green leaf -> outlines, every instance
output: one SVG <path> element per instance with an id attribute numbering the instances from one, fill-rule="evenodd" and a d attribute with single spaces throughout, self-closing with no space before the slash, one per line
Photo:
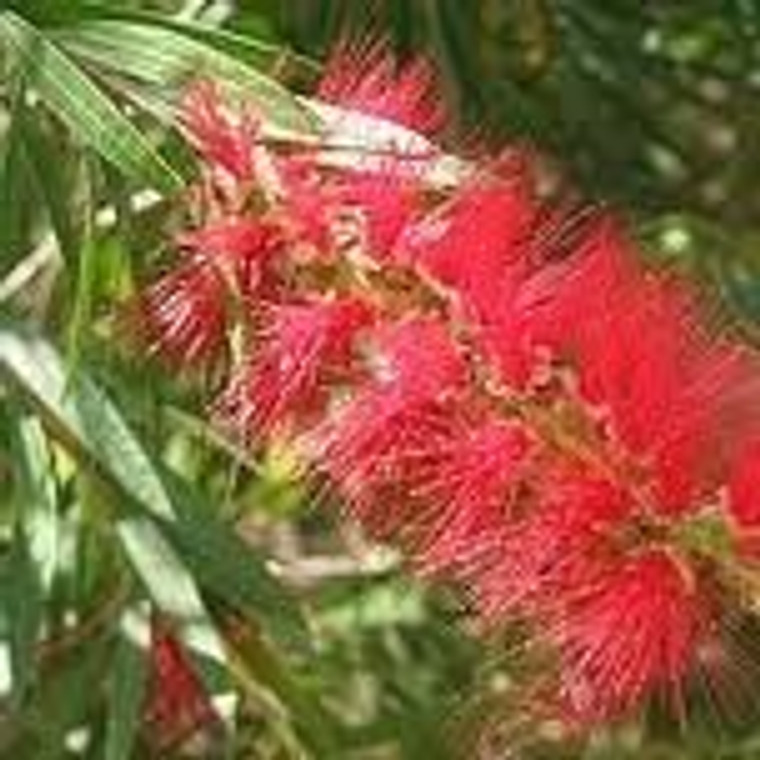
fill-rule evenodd
<path id="1" fill-rule="evenodd" d="M 248 29 L 243 33 L 230 28 L 220 28 L 207 22 L 164 15 L 150 11 L 107 8 L 98 10 L 91 15 L 91 19 L 128 22 L 167 29 L 194 39 L 229 55 L 243 63 L 262 69 L 266 67 L 279 68 L 292 65 L 305 73 L 317 73 L 323 68 L 316 60 L 300 55 L 287 47 L 260 38 L 261 31 Z"/>
<path id="2" fill-rule="evenodd" d="M 19 501 L 17 523 L 27 538 L 30 557 L 35 567 L 40 587 L 46 591 L 50 591 L 57 568 L 59 551 L 59 524 L 57 487 L 53 473 L 51 456 L 42 426 L 36 417 L 24 416 L 17 419 L 13 429 L 14 462 L 18 470 L 16 479 L 19 487 Z"/>
<path id="3" fill-rule="evenodd" d="M 104 760 L 129 760 L 132 754 L 140 719 L 148 672 L 146 652 L 148 641 L 134 641 L 134 637 L 128 629 L 117 644 L 109 676 L 109 713 L 107 721 Z"/>
<path id="4" fill-rule="evenodd" d="M 168 193 L 180 190 L 183 184 L 181 179 L 159 154 L 141 132 L 123 115 L 115 104 L 87 74 L 63 51 L 47 37 L 13 12 L 7 11 L 0 15 L 0 40 L 4 40 L 16 60 L 19 72 L 29 87 L 35 89 L 46 104 L 70 129 L 80 139 L 134 180 Z"/>
<path id="5" fill-rule="evenodd" d="M 29 245 L 29 233 L 36 210 L 39 187 L 35 182 L 25 142 L 25 131 L 20 117 L 25 109 L 23 87 L 16 87 L 11 99 L 9 110 L 10 123 L 0 139 L 0 265 L 4 269 L 15 262 L 27 252 L 25 247 Z"/>
<path id="6" fill-rule="evenodd" d="M 77 278 L 68 333 L 68 368 L 70 373 L 76 373 L 80 359 L 83 341 L 92 316 L 95 284 L 95 272 L 96 258 L 99 252 L 98 243 L 92 235 L 92 225 L 87 225 L 89 228 L 83 241 L 77 259 Z"/>
<path id="7" fill-rule="evenodd" d="M 42 618 L 43 602 L 38 574 L 29 549 L 27 537 L 22 527 L 17 524 L 13 539 L 9 561 L 8 572 L 12 580 L 7 590 L 6 605 L 10 631 L 10 650 L 12 681 L 12 701 L 16 706 L 20 705 L 27 690 L 33 681 L 35 672 L 35 648 Z"/>
<path id="8" fill-rule="evenodd" d="M 0 329 L 0 370 L 37 410 L 46 424 L 75 456 L 96 467 L 102 476 L 120 489 L 127 499 L 120 503 L 122 508 L 117 524 L 117 530 L 129 558 L 142 581 L 160 608 L 187 625 L 182 629 L 183 637 L 190 647 L 205 654 L 218 662 L 225 662 L 223 648 L 192 577 L 175 551 L 152 521 L 146 515 L 151 514 L 170 522 L 175 519 L 174 507 L 150 459 L 106 394 L 80 371 L 69 378 L 63 358 L 43 339 L 6 327 Z"/>
<path id="9" fill-rule="evenodd" d="M 11 579 L 4 594 L 9 625 L 12 684 L 12 701 L 19 706 L 34 678 L 36 670 L 35 649 L 44 613 L 44 594 L 50 591 L 57 566 L 58 539 L 57 491 L 50 465 L 50 457 L 43 431 L 37 418 L 26 416 L 16 409 L 10 418 L 12 459 L 17 487 L 13 535 L 8 560 L 8 572 Z"/>
<path id="10" fill-rule="evenodd" d="M 45 422 L 77 453 L 85 455 L 137 502 L 154 514 L 173 520 L 173 509 L 167 493 L 150 460 L 106 394 L 81 372 L 69 379 L 65 364 L 52 346 L 37 335 L 0 325 L 0 366 L 40 411 Z"/>
<path id="11" fill-rule="evenodd" d="M 165 88 L 181 88 L 194 78 L 203 77 L 217 79 L 225 85 L 237 89 L 240 95 L 258 106 L 266 118 L 277 126 L 299 133 L 312 133 L 316 126 L 313 118 L 291 93 L 273 79 L 238 59 L 206 43 L 180 32 L 153 24 L 144 24 L 124 21 L 103 20 L 86 22 L 58 32 L 55 38 L 70 52 L 98 66 L 136 79 L 148 84 Z"/>
<path id="12" fill-rule="evenodd" d="M 196 585 L 180 557 L 158 528 L 155 523 L 145 517 L 133 516 L 118 520 L 117 530 L 130 560 L 159 608 L 166 614 L 178 621 L 182 639 L 194 650 L 217 662 L 225 663 L 223 647 L 201 599 Z"/>
<path id="13" fill-rule="evenodd" d="M 208 505 L 199 504 L 197 495 L 191 492 L 187 484 L 175 477 L 167 481 L 176 495 L 176 503 L 181 506 L 178 511 L 178 519 L 164 525 L 164 530 L 176 546 L 201 584 L 211 593 L 250 617 L 254 617 L 274 641 L 287 644 L 303 652 L 309 649 L 309 636 L 303 617 L 290 592 L 277 581 L 266 567 L 264 560 L 235 532 L 233 527 L 215 519 Z"/>
<path id="14" fill-rule="evenodd" d="M 13 122 L 20 130 L 30 168 L 34 174 L 40 196 L 46 211 L 50 226 L 64 260 L 73 262 L 78 249 L 79 238 L 77 224 L 74 219 L 72 198 L 76 196 L 77 189 L 66 171 L 67 157 L 57 150 L 49 130 L 44 129 L 40 114 L 32 112 L 28 109 L 21 109 L 17 116 L 13 116 Z"/>
<path id="15" fill-rule="evenodd" d="M 186 498 L 175 486 L 170 492 L 108 397 L 81 372 L 68 379 L 62 358 L 43 339 L 0 328 L 0 369 L 38 410 L 46 423 L 77 456 L 93 463 L 108 480 L 118 486 L 140 510 L 124 503 L 115 526 L 131 563 L 161 610 L 180 622 L 179 633 L 189 648 L 222 663 L 227 663 L 223 647 L 183 558 L 166 537 L 171 537 L 202 584 L 219 597 L 256 615 L 272 637 L 286 641 L 305 640 L 301 621 L 292 602 L 239 537 L 201 513 L 177 505 Z M 157 524 L 147 514 L 160 519 Z"/>

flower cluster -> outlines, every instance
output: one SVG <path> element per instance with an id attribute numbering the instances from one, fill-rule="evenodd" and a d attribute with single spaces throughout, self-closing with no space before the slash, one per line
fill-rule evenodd
<path id="1" fill-rule="evenodd" d="M 397 541 L 421 573 L 457 581 L 470 593 L 479 616 L 488 626 L 520 620 L 558 665 L 548 703 L 569 720 L 589 724 L 625 714 L 656 692 L 678 709 L 696 672 L 720 682 L 722 621 L 726 604 L 740 613 L 751 608 L 755 532 L 760 522 L 760 367 L 751 352 L 710 328 L 689 285 L 643 268 L 631 239 L 611 215 L 541 193 L 530 152 L 515 150 L 482 160 L 448 187 L 430 180 L 441 154 L 433 142 L 444 124 L 432 74 L 422 62 L 399 68 L 375 48 L 343 49 L 333 59 L 317 95 L 337 108 L 320 145 L 268 145 L 255 111 L 229 108 L 215 84 L 198 83 L 186 98 L 183 126 L 202 159 L 203 175 L 194 196 L 195 226 L 177 237 L 174 267 L 139 295 L 137 327 L 152 352 L 180 369 L 221 366 L 225 386 L 210 406 L 215 420 L 251 447 L 283 435 L 292 441 L 375 539 Z M 336 166 L 328 152 L 358 122 L 416 137 L 373 152 L 372 145 L 349 166 Z"/>

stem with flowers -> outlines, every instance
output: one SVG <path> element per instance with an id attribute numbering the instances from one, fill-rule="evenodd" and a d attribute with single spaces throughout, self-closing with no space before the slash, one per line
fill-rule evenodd
<path id="1" fill-rule="evenodd" d="M 421 60 L 399 68 L 378 47 L 344 46 L 332 57 L 317 93 L 330 117 L 312 145 L 269 138 L 253 106 L 231 106 L 216 83 L 199 82 L 189 91 L 183 109 L 184 130 L 200 156 L 202 175 L 188 202 L 191 227 L 176 236 L 176 259 L 126 306 L 120 323 L 134 345 L 182 373 L 215 377 L 219 386 L 207 409 L 216 426 L 253 451 L 285 441 L 297 451 L 307 473 L 326 486 L 374 539 L 398 543 L 417 572 L 461 586 L 485 628 L 526 624 L 539 650 L 554 652 L 553 672 L 532 687 L 531 711 L 577 728 L 617 720 L 660 696 L 678 716 L 687 713 L 694 684 L 706 679 L 716 694 L 750 695 L 727 621 L 754 615 L 760 505 L 760 365 L 756 354 L 707 325 L 692 285 L 644 267 L 628 234 L 609 211 L 589 211 L 558 192 L 544 192 L 539 158 L 522 148 L 477 157 L 468 165 L 446 157 L 438 145 L 446 125 L 432 70 Z M 383 151 L 343 150 L 379 128 Z"/>

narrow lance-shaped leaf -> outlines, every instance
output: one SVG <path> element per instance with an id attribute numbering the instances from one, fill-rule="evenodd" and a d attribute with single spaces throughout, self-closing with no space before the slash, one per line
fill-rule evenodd
<path id="1" fill-rule="evenodd" d="M 288 46 L 255 36 L 254 32 L 242 33 L 231 28 L 217 26 L 202 20 L 162 14 L 147 10 L 109 7 L 95 9 L 89 16 L 89 20 L 96 21 L 108 20 L 134 23 L 167 29 L 205 44 L 236 59 L 241 63 L 263 70 L 295 67 L 298 71 L 315 74 L 322 70 L 322 66 L 318 61 L 298 53 Z M 86 11 L 82 18 L 88 17 Z"/>
<path id="2" fill-rule="evenodd" d="M 185 496 L 174 488 L 168 490 L 148 457 L 105 393 L 80 371 L 68 379 L 63 358 L 41 338 L 25 335 L 10 328 L 0 329 L 0 370 L 39 411 L 45 422 L 75 454 L 91 462 L 128 497 L 121 505 L 116 527 L 130 561 L 160 609 L 179 623 L 178 633 L 189 648 L 227 666 L 228 657 L 198 591 L 190 569 L 211 592 L 246 614 L 258 614 L 256 619 L 273 638 L 302 643 L 305 639 L 301 619 L 284 591 L 269 577 L 260 561 L 248 555 L 241 541 L 201 513 L 178 505 Z"/>
<path id="3" fill-rule="evenodd" d="M 90 461 L 128 497 L 117 515 L 116 527 L 126 553 L 159 608 L 177 623 L 176 631 L 191 652 L 200 653 L 223 665 L 239 684 L 255 689 L 254 683 L 263 684 L 279 700 L 305 743 L 329 757 L 322 749 L 333 746 L 333 731 L 316 697 L 288 670 L 274 643 L 297 644 L 304 652 L 306 633 L 299 612 L 261 562 L 230 529 L 215 522 L 204 505 L 190 503 L 196 500 L 173 479 L 156 471 L 107 396 L 80 371 L 68 382 L 64 361 L 54 349 L 39 338 L 0 328 L 0 370 L 39 411 L 45 422 L 75 454 Z M 268 636 L 257 639 L 256 656 L 237 637 L 228 649 L 222 643 L 200 597 L 192 572 L 212 594 L 254 620 Z M 111 729 L 113 752 L 124 746 L 126 725 Z M 204 679 L 209 675 L 200 667 L 198 674 Z M 126 714 L 118 719 L 129 721 Z"/>
<path id="4" fill-rule="evenodd" d="M 35 669 L 35 649 L 42 616 L 43 603 L 39 577 L 32 559 L 27 536 L 22 526 L 17 523 L 13 538 L 8 570 L 11 581 L 8 585 L 6 600 L 9 628 L 11 672 L 12 676 L 12 700 L 16 705 L 20 704 L 27 689 L 33 681 Z"/>
<path id="5" fill-rule="evenodd" d="M 10 119 L 8 127 L 0 136 L 0 271 L 5 270 L 27 252 L 21 248 L 27 243 L 27 235 L 36 204 L 39 187 L 35 182 L 25 141 L 25 131 L 20 117 L 24 110 L 24 87 L 19 83 L 13 83 L 8 115 Z"/>
<path id="6" fill-rule="evenodd" d="M 0 328 L 0 370 L 38 410 L 43 420 L 74 453 L 97 465 L 99 471 L 128 497 L 124 504 L 139 504 L 141 509 L 170 521 L 175 519 L 175 513 L 169 497 L 150 460 L 108 396 L 81 372 L 69 378 L 62 357 L 43 339 Z M 192 577 L 177 554 L 145 512 L 126 508 L 122 512 L 116 525 L 127 555 L 160 608 L 180 621 L 188 621 L 182 635 L 191 647 L 220 662 L 225 660 L 223 648 Z"/>
<path id="7" fill-rule="evenodd" d="M 107 722 L 104 755 L 105 760 L 129 760 L 132 754 L 140 719 L 148 672 L 148 661 L 147 654 L 150 643 L 147 622 L 141 618 L 137 611 L 129 609 L 125 614 L 122 625 L 122 634 L 117 643 L 109 679 L 109 713 Z"/>
<path id="8" fill-rule="evenodd" d="M 164 192 L 173 192 L 182 188 L 182 180 L 159 154 L 143 134 L 124 116 L 116 105 L 88 75 L 62 50 L 47 37 L 13 12 L 7 11 L 0 15 L 0 41 L 4 41 L 27 85 L 35 89 L 46 104 L 69 128 L 76 137 L 89 145 L 99 154 L 137 182 L 144 183 Z"/>
<path id="9" fill-rule="evenodd" d="M 198 76 L 216 78 L 227 86 L 237 88 L 241 94 L 257 106 L 266 120 L 284 129 L 301 134 L 313 133 L 316 125 L 315 120 L 290 92 L 273 79 L 238 59 L 206 43 L 182 33 L 155 25 L 120 21 L 103 20 L 82 23 L 59 33 L 56 37 L 67 50 L 108 70 L 117 71 L 161 88 L 182 86 L 193 78 Z"/>
<path id="10" fill-rule="evenodd" d="M 47 590 L 51 589 L 58 562 L 60 535 L 59 537 L 58 491 L 53 470 L 52 457 L 45 434 L 38 419 L 31 416 L 21 416 L 14 428 L 14 459 L 18 467 L 17 477 L 20 495 L 17 521 L 27 537 L 30 556 L 35 566 L 41 588 Z"/>
<path id="11" fill-rule="evenodd" d="M 165 479 L 178 506 L 178 520 L 164 525 L 165 533 L 177 547 L 200 583 L 216 596 L 241 612 L 255 617 L 264 630 L 277 642 L 290 645 L 304 653 L 309 647 L 308 632 L 302 615 L 289 592 L 270 573 L 264 562 L 233 528 L 214 518 L 208 505 L 200 503 L 197 495 L 182 481 L 175 477 Z"/>
<path id="12" fill-rule="evenodd" d="M 18 384 L 27 397 L 33 400 L 42 413 L 44 421 L 55 428 L 57 432 L 67 443 L 99 465 L 109 477 L 136 501 L 157 515 L 173 520 L 173 510 L 168 496 L 148 457 L 106 394 L 81 372 L 69 382 L 64 362 L 54 348 L 41 338 L 9 327 L 0 327 L 0 368 Z"/>
<path id="13" fill-rule="evenodd" d="M 19 704 L 34 678 L 35 668 L 35 648 L 43 615 L 44 595 L 51 589 L 57 566 L 59 544 L 56 484 L 52 473 L 50 455 L 44 433 L 38 420 L 15 408 L 9 417 L 16 487 L 15 514 L 11 548 L 9 558 L 9 573 L 12 580 L 8 585 L 5 598 L 10 630 L 10 647 L 14 701 Z"/>
<path id="14" fill-rule="evenodd" d="M 76 195 L 78 188 L 66 172 L 66 159 L 53 143 L 51 132 L 45 129 L 39 114 L 23 109 L 13 121 L 17 119 L 30 168 L 33 172 L 53 235 L 65 261 L 72 262 L 77 251 L 80 223 L 74 216 L 72 197 Z"/>
<path id="15" fill-rule="evenodd" d="M 86 329 L 92 314 L 95 283 L 95 259 L 98 253 L 98 241 L 93 237 L 92 224 L 88 224 L 86 233 L 77 258 L 77 279 L 74 291 L 74 299 L 68 334 L 68 364 L 69 372 L 76 374 L 83 343 L 86 333 Z"/>

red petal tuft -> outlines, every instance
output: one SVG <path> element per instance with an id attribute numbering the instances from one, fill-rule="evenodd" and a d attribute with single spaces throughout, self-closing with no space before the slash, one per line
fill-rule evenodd
<path id="1" fill-rule="evenodd" d="M 259 288 L 265 266 L 279 247 L 279 235 L 274 228 L 255 219 L 231 217 L 210 224 L 200 229 L 184 232 L 177 237 L 177 244 L 196 253 L 201 254 L 228 278 L 228 282 L 235 285 L 237 295 L 246 300 L 250 299 Z"/>
<path id="2" fill-rule="evenodd" d="M 358 513 L 376 504 L 377 488 L 400 478 L 393 475 L 405 462 L 408 451 L 428 446 L 433 438 L 448 431 L 449 422 L 442 410 L 450 396 L 464 381 L 464 363 L 442 326 L 431 320 L 416 319 L 389 326 L 376 334 L 376 380 L 357 390 L 350 401 L 320 425 L 311 438 L 312 454 Z M 386 531 L 394 530 L 394 520 L 386 520 Z"/>
<path id="3" fill-rule="evenodd" d="M 333 54 L 328 62 L 325 73 L 318 87 L 317 95 L 327 102 L 368 115 L 382 118 L 420 133 L 431 136 L 440 131 L 445 124 L 445 114 L 436 85 L 436 79 L 432 66 L 422 58 L 400 65 L 381 43 L 342 44 Z"/>
<path id="4" fill-rule="evenodd" d="M 224 283 L 213 267 L 200 260 L 191 260 L 165 275 L 139 294 L 128 309 L 128 322 L 137 331 L 139 339 L 147 345 L 150 351 L 169 364 L 182 368 L 200 367 L 220 356 L 226 346 L 226 292 Z"/>
<path id="5" fill-rule="evenodd" d="M 183 105 L 182 116 L 183 122 L 197 148 L 210 165 L 221 168 L 238 181 L 246 181 L 252 178 L 254 170 L 252 158 L 252 147 L 258 131 L 258 125 L 248 116 L 239 117 L 237 123 L 230 113 L 226 111 L 219 89 L 213 82 L 202 81 L 195 84 L 187 93 Z"/>
<path id="6" fill-rule="evenodd" d="M 286 417 L 314 408 L 327 383 L 341 375 L 348 376 L 352 363 L 351 351 L 357 332 L 370 321 L 370 313 L 365 304 L 352 300 L 345 300 L 276 307 L 266 328 L 263 346 L 255 351 L 250 361 L 239 370 L 216 406 L 223 418 L 232 421 L 236 429 L 243 431 L 245 438 L 255 438 L 268 432 Z"/>
<path id="7" fill-rule="evenodd" d="M 706 608 L 693 586 L 694 580 L 683 575 L 686 571 L 669 555 L 654 550 L 603 570 L 596 582 L 590 582 L 578 591 L 553 632 L 560 648 L 562 663 L 562 691 L 571 712 L 580 721 L 592 721 L 616 716 L 632 707 L 653 690 L 661 690 L 679 706 L 682 696 L 680 690 L 695 657 L 700 632 L 704 629 Z"/>
<path id="8" fill-rule="evenodd" d="M 389 258 L 405 226 L 409 224 L 421 207 L 421 188 L 419 182 L 407 173 L 400 172 L 391 160 L 375 171 L 357 172 L 347 172 L 340 180 L 336 189 L 336 199 L 343 211 L 355 211 L 360 215 L 366 253 L 378 262 Z"/>
<path id="9" fill-rule="evenodd" d="M 443 324 L 434 319 L 413 318 L 387 327 L 377 331 L 374 337 L 374 361 L 380 383 L 386 385 L 401 397 L 405 403 L 412 404 L 416 402 L 434 400 L 463 383 L 466 376 L 466 365 L 456 345 Z"/>
<path id="10" fill-rule="evenodd" d="M 509 270 L 525 253 L 519 247 L 535 217 L 535 207 L 530 203 L 524 166 L 513 160 L 498 162 L 460 188 L 450 201 L 417 224 L 406 230 L 404 238 L 399 242 L 399 255 L 442 284 L 452 288 L 468 305 L 472 313 L 479 315 L 490 312 L 498 298 L 500 286 Z"/>
<path id="11" fill-rule="evenodd" d="M 146 708 L 146 720 L 155 732 L 158 743 L 163 747 L 171 746 L 187 738 L 204 726 L 216 721 L 217 717 L 210 700 L 201 685 L 178 641 L 163 625 L 154 622 L 152 634 L 151 659 L 152 670 L 148 704 Z"/>
<path id="12" fill-rule="evenodd" d="M 760 439 L 754 439 L 745 444 L 736 459 L 735 465 L 729 482 L 729 508 L 732 516 L 741 528 L 754 528 L 760 526 Z"/>
<path id="13" fill-rule="evenodd" d="M 474 538 L 487 536 L 490 530 L 508 521 L 511 507 L 510 492 L 519 482 L 517 475 L 529 449 L 529 443 L 524 431 L 519 427 L 491 420 L 468 430 L 455 430 L 455 437 L 443 442 L 430 441 L 427 449 L 414 453 L 408 467 L 412 471 L 409 497 L 422 501 L 422 513 L 418 515 L 414 553 L 417 562 L 424 572 L 436 572 L 457 567 L 469 551 Z"/>
<path id="14" fill-rule="evenodd" d="M 474 583 L 480 612 L 486 621 L 496 622 L 505 614 L 527 613 L 541 617 L 554 610 L 568 590 L 572 591 L 575 583 L 585 579 L 599 549 L 608 550 L 615 533 L 631 513 L 631 505 L 624 492 L 582 473 L 561 472 L 543 474 L 545 488 L 535 498 L 536 504 L 527 496 L 527 516 L 493 524 L 472 542 L 472 549 L 462 552 L 461 559 L 465 574 Z"/>

